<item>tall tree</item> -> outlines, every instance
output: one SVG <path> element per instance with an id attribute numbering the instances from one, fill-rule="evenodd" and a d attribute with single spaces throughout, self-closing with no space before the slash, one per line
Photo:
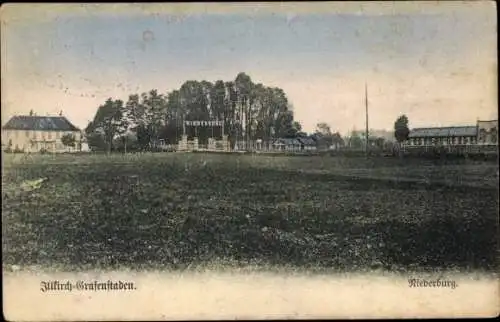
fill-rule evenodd
<path id="1" fill-rule="evenodd" d="M 243 139 L 246 143 L 250 138 L 250 131 L 249 124 L 251 120 L 250 115 L 251 96 L 253 88 L 253 84 L 251 79 L 246 73 L 240 72 L 236 77 L 234 82 L 237 94 L 238 102 L 238 115 L 239 121 L 242 127 L 241 139 Z"/>
<path id="2" fill-rule="evenodd" d="M 278 133 L 279 137 L 291 138 L 295 138 L 300 130 L 300 124 L 298 127 L 297 124 L 299 122 L 294 122 L 293 119 L 293 114 L 291 111 L 287 111 L 279 114 L 278 122 L 277 130 L 278 128 Z"/>
<path id="3" fill-rule="evenodd" d="M 394 133 L 396 139 L 399 143 L 403 142 L 407 140 L 409 135 L 409 123 L 408 118 L 406 115 L 402 115 L 395 121 L 394 128 L 395 132 Z"/>
<path id="4" fill-rule="evenodd" d="M 224 115 L 226 111 L 226 88 L 224 82 L 221 80 L 217 80 L 214 85 L 211 89 L 210 98 L 211 96 L 211 110 L 213 118 L 220 121 L 224 120 Z"/>
<path id="5" fill-rule="evenodd" d="M 327 148 L 331 147 L 334 143 L 334 137 L 331 131 L 331 127 L 327 123 L 323 122 L 317 124 L 316 129 L 315 135 L 317 143 L 318 148 Z M 340 141 L 337 142 L 340 144 Z"/>
<path id="6" fill-rule="evenodd" d="M 141 96 L 141 105 L 144 106 L 146 121 L 143 128 L 149 128 L 148 132 L 150 144 L 156 145 L 159 139 L 160 131 L 164 127 L 167 109 L 167 103 L 164 95 L 158 93 L 158 92 L 155 88 L 148 93 L 143 93 Z"/>
<path id="7" fill-rule="evenodd" d="M 128 101 L 125 106 L 126 110 L 125 117 L 127 120 L 129 127 L 132 131 L 135 131 L 137 126 L 146 122 L 145 117 L 144 119 L 145 113 L 145 108 L 140 103 L 140 99 L 138 94 L 129 95 Z"/>
<path id="8" fill-rule="evenodd" d="M 321 134 L 324 136 L 331 136 L 332 134 L 330 126 L 326 123 L 324 122 L 320 122 L 322 123 L 318 123 L 316 127 L 316 132 Z"/>
<path id="9" fill-rule="evenodd" d="M 162 131 L 161 137 L 167 139 L 171 143 L 176 143 L 179 139 L 182 134 L 183 126 L 182 127 L 183 112 L 181 104 L 181 99 L 179 90 L 175 90 L 167 94 L 166 111 L 166 122 L 165 127 Z"/>
<path id="10" fill-rule="evenodd" d="M 106 145 L 106 149 L 109 154 L 111 152 L 114 138 L 118 135 L 122 133 L 124 125 L 123 113 L 124 111 L 123 101 L 119 100 L 113 100 L 109 97 L 104 104 L 99 107 L 93 120 L 88 126 L 85 131 L 89 136 L 101 136 Z"/>

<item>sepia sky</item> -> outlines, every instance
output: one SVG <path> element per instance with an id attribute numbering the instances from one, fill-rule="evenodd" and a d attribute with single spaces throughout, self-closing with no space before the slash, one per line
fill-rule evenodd
<path id="1" fill-rule="evenodd" d="M 238 72 L 245 72 L 256 82 L 283 88 L 294 107 L 295 117 L 307 132 L 314 130 L 316 123 L 324 121 L 343 134 L 351 130 L 364 128 L 364 86 L 367 81 L 370 106 L 370 128 L 390 130 L 399 114 L 407 114 L 411 127 L 475 124 L 476 119 L 497 119 L 497 59 L 496 14 L 493 2 L 424 4 L 410 8 L 386 2 L 350 6 L 325 3 L 302 5 L 258 4 L 225 5 L 186 5 L 182 10 L 172 5 L 153 6 L 107 5 L 99 8 L 95 5 L 57 5 L 23 5 L 2 5 L 2 125 L 13 115 L 27 113 L 32 109 L 39 115 L 56 114 L 61 110 L 75 125 L 84 128 L 102 102 L 109 97 L 126 100 L 129 94 L 142 92 L 155 88 L 164 93 L 177 88 L 186 80 L 234 80 Z"/>

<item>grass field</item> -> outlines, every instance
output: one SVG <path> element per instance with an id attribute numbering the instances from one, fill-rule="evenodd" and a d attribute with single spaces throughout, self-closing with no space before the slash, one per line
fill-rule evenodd
<path id="1" fill-rule="evenodd" d="M 4 269 L 33 268 L 52 270 L 109 269 L 181 269 L 203 267 L 249 267 L 347 271 L 389 270 L 393 271 L 424 270 L 495 271 L 498 267 L 498 167 L 495 163 L 461 162 L 448 163 L 387 158 L 297 157 L 160 153 L 156 154 L 106 156 L 100 155 L 5 155 L 3 159 L 2 217 Z M 38 189 L 27 191 L 21 189 L 23 181 L 47 177 Z"/>

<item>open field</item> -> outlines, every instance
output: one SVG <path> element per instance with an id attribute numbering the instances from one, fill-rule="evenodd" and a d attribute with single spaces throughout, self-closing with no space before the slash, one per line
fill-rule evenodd
<path id="1" fill-rule="evenodd" d="M 3 269 L 36 267 L 46 269 L 180 269 L 202 267 L 290 267 L 296 269 L 350 271 L 386 270 L 394 271 L 423 270 L 493 271 L 497 268 L 498 230 L 498 167 L 495 163 L 463 162 L 450 163 L 386 158 L 294 157 L 161 153 L 137 155 L 55 155 L 4 155 L 2 199 Z M 47 178 L 38 189 L 26 191 L 21 188 L 23 181 Z"/>

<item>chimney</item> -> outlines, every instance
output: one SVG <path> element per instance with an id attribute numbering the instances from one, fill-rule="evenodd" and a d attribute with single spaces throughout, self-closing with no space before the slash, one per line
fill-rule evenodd
<path id="1" fill-rule="evenodd" d="M 60 109 L 59 116 L 62 116 L 63 115 L 62 110 L 61 111 Z"/>

